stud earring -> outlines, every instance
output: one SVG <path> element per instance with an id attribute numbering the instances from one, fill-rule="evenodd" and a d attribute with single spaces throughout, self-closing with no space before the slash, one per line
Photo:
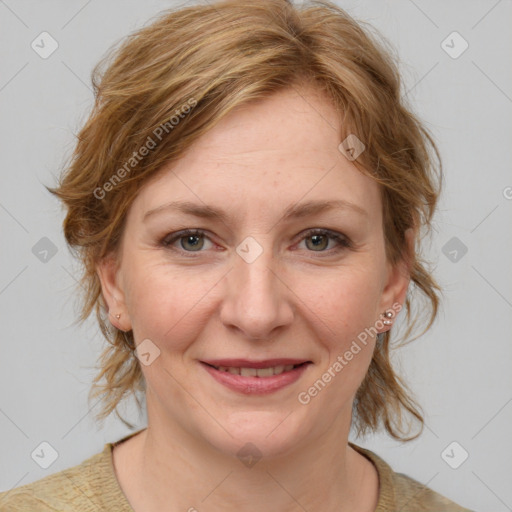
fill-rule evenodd
<path id="1" fill-rule="evenodd" d="M 385 317 L 384 321 L 383 319 L 383 324 L 386 325 L 392 325 L 393 321 L 391 319 L 393 316 L 393 312 L 389 310 L 387 310 L 381 315 Z"/>
<path id="2" fill-rule="evenodd" d="M 116 319 L 119 319 L 121 315 L 119 314 L 117 314 L 115 315 Z"/>

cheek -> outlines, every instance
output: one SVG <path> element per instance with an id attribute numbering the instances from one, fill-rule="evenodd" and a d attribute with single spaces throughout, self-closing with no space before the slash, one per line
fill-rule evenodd
<path id="1" fill-rule="evenodd" d="M 335 271 L 320 273 L 298 280 L 295 287 L 298 296 L 302 298 L 305 306 L 304 311 L 311 311 L 308 315 L 317 326 L 323 330 L 322 339 L 329 340 L 329 343 L 337 346 L 342 345 L 357 337 L 364 329 L 374 325 L 376 318 L 376 309 L 380 296 L 380 280 L 377 272 L 371 270 L 372 267 L 363 265 L 359 268 L 345 268 Z"/>
<path id="2" fill-rule="evenodd" d="M 309 327 L 317 343 L 322 346 L 320 363 L 315 373 L 301 391 L 298 398 L 301 404 L 309 404 L 316 413 L 325 415 L 325 402 L 330 404 L 330 414 L 335 415 L 352 399 L 364 379 L 372 359 L 375 342 L 375 333 L 371 331 L 375 324 L 375 313 L 380 293 L 378 273 L 362 268 L 357 271 L 353 269 L 349 272 L 345 269 L 316 279 L 303 279 L 299 296 L 306 297 L 302 310 L 303 314 L 309 321 Z"/>
<path id="3" fill-rule="evenodd" d="M 208 304 L 208 294 L 220 276 L 216 276 L 205 272 L 200 274 L 191 268 L 178 268 L 148 262 L 130 265 L 127 302 L 134 333 L 137 341 L 148 338 L 161 346 L 171 338 L 177 349 L 181 339 L 184 343 L 200 329 L 201 323 L 197 318 Z"/>

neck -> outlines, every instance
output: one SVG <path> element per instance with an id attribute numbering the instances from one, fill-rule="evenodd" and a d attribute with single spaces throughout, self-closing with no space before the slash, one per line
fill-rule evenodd
<path id="1" fill-rule="evenodd" d="M 123 489 L 135 511 L 185 511 L 192 512 L 206 510 L 211 512 L 237 510 L 253 512 L 269 509 L 291 512 L 301 509 L 311 512 L 357 512 L 371 512 L 375 510 L 378 494 L 378 480 L 372 464 L 348 445 L 350 418 L 339 418 L 323 436 L 311 442 L 301 444 L 288 453 L 268 457 L 243 459 L 221 452 L 202 438 L 195 436 L 175 422 L 162 420 L 163 416 L 153 415 L 153 420 L 148 406 L 148 428 L 133 438 L 128 461 L 120 461 L 119 469 L 130 467 L 131 477 L 124 478 L 126 485 Z M 121 488 L 124 481 L 120 478 Z"/>

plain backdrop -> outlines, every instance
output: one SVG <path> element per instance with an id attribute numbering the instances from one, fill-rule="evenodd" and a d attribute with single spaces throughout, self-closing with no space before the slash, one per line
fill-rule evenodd
<path id="1" fill-rule="evenodd" d="M 510 29 L 511 1 L 354 0 L 337 2 L 357 19 L 370 23 L 391 41 L 400 56 L 405 91 L 414 109 L 434 135 L 442 153 L 445 172 L 445 186 L 431 244 L 424 249 L 445 292 L 440 317 L 429 333 L 401 350 L 395 358 L 426 413 L 427 428 L 418 440 L 403 445 L 382 434 L 354 441 L 376 452 L 398 472 L 403 472 L 474 511 L 512 511 L 512 371 L 512 273 L 510 269 L 512 242 L 512 115 L 512 33 Z M 93 318 L 80 328 L 72 324 L 77 315 L 76 290 L 77 266 L 66 247 L 61 228 L 63 213 L 57 201 L 42 186 L 55 184 L 55 178 L 73 147 L 74 137 L 92 105 L 90 71 L 111 45 L 161 11 L 185 2 L 120 0 L 59 1 L 4 0 L 0 2 L 0 129 L 1 153 L 0 221 L 1 225 L 0 280 L 1 345 L 0 366 L 0 491 L 25 484 L 77 464 L 131 431 L 112 417 L 101 430 L 93 421 L 86 397 L 103 342 Z M 50 444 L 59 456 L 48 469 L 41 468 L 31 455 L 44 441 Z M 45 59 L 30 45 L 44 36 L 46 52 L 56 43 L 59 47 Z M 128 403 L 126 413 L 142 429 L 146 420 Z"/>

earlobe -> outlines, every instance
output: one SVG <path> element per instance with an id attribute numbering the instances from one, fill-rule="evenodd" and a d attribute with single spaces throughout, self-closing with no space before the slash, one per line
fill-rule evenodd
<path id="1" fill-rule="evenodd" d="M 131 330 L 131 324 L 126 306 L 122 280 L 117 260 L 114 255 L 108 255 L 101 260 L 96 266 L 96 271 L 101 284 L 102 294 L 109 313 L 109 319 L 112 324 L 120 330 L 127 331 Z"/>

